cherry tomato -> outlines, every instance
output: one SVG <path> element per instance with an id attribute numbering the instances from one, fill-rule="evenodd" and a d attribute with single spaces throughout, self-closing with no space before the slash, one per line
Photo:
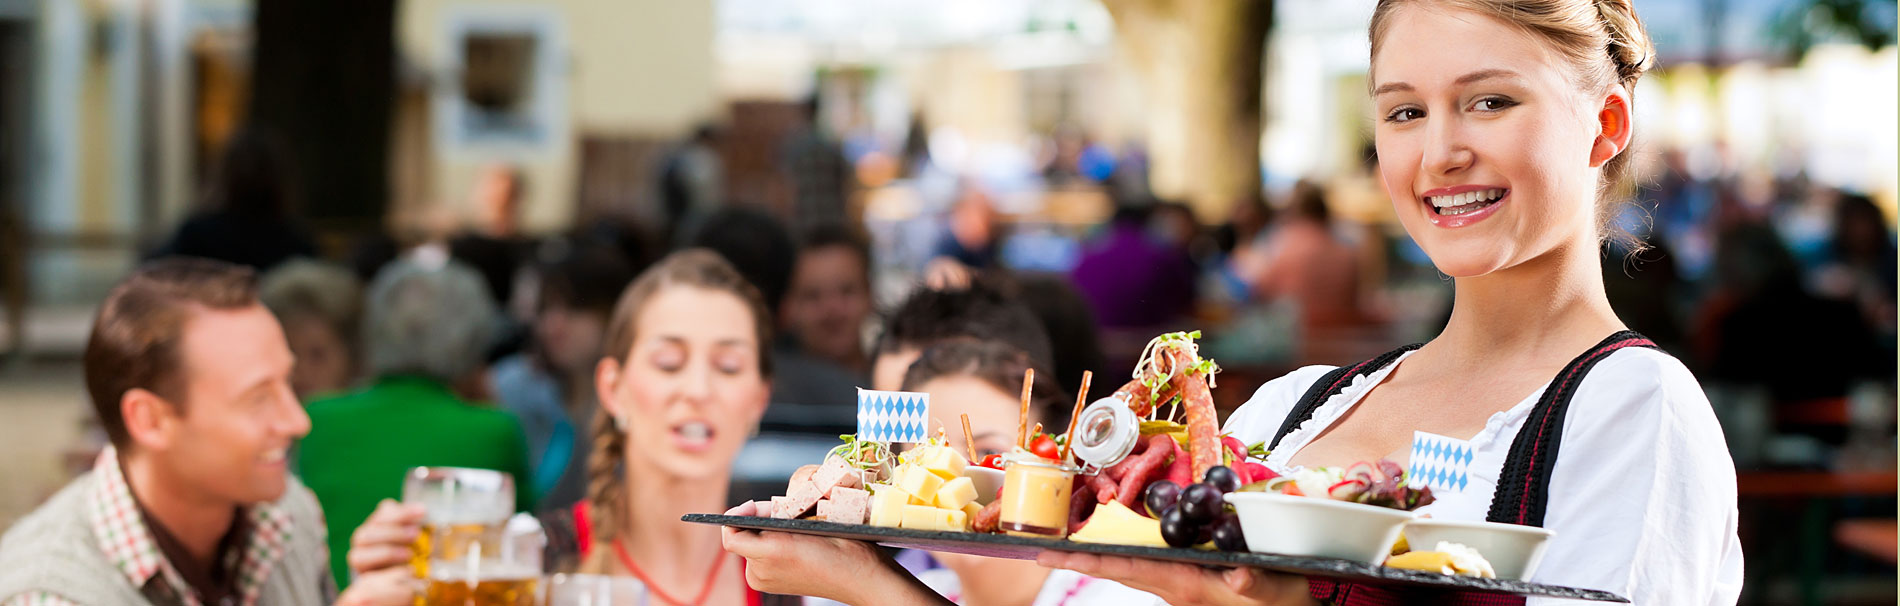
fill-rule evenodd
<path id="1" fill-rule="evenodd" d="M 980 461 L 979 466 L 995 469 L 1003 469 L 1001 454 L 989 454 Z"/>
<path id="2" fill-rule="evenodd" d="M 1046 434 L 1038 435 L 1031 443 L 1029 451 L 1038 456 L 1047 459 L 1053 460 L 1057 458 L 1058 454 L 1058 448 L 1053 438 Z"/>

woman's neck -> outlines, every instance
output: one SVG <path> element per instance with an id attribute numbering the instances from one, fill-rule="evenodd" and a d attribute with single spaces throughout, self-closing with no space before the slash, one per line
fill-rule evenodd
<path id="1" fill-rule="evenodd" d="M 681 517 L 690 513 L 717 513 L 726 510 L 729 474 L 724 472 L 694 478 L 682 478 L 636 461 L 629 461 L 626 490 L 627 516 L 616 535 L 644 574 L 669 594 L 688 599 L 699 591 L 716 557 L 723 557 L 719 527 L 682 522 Z"/>
<path id="2" fill-rule="evenodd" d="M 1611 308 L 1604 288 L 1600 264 L 1595 246 L 1565 246 L 1518 266 L 1477 277 L 1457 279 L 1452 316 L 1444 331 L 1432 344 L 1454 353 L 1464 363 L 1493 366 L 1503 361 L 1539 363 L 1559 354 L 1566 360 L 1624 326 Z"/>

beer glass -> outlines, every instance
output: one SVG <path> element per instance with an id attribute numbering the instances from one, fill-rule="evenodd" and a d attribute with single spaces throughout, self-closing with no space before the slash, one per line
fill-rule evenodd
<path id="1" fill-rule="evenodd" d="M 533 606 L 535 586 L 540 574 L 541 547 L 546 538 L 532 516 L 509 518 L 514 508 L 513 478 L 508 474 L 491 470 L 436 467 L 414 468 L 404 482 L 403 501 L 424 506 L 425 513 L 411 563 L 416 576 L 427 584 L 419 606 Z"/>
<path id="2" fill-rule="evenodd" d="M 584 574 L 556 574 L 548 579 L 546 606 L 649 606 L 645 585 L 638 580 L 631 578 Z"/>

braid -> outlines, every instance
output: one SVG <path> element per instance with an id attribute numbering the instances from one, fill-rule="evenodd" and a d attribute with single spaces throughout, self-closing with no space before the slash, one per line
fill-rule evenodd
<path id="1" fill-rule="evenodd" d="M 610 545 L 618 531 L 617 524 L 624 512 L 625 479 L 620 471 L 626 445 L 626 434 L 618 427 L 612 414 L 604 406 L 596 410 L 594 421 L 592 447 L 587 459 L 589 518 L 592 545 L 587 546 L 590 554 L 582 564 L 581 572 L 604 573 L 610 569 L 611 555 Z"/>

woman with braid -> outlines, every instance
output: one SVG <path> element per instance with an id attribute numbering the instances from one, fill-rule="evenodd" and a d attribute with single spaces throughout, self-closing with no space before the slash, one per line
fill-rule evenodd
<path id="1" fill-rule="evenodd" d="M 1303 368 L 1266 384 L 1226 421 L 1225 430 L 1246 443 L 1268 442 L 1267 465 L 1283 472 L 1386 458 L 1405 466 L 1417 431 L 1469 443 L 1469 482 L 1441 492 L 1422 512 L 1441 520 L 1478 520 L 1543 527 L 1556 531 L 1531 581 L 1607 590 L 1644 605 L 1711 606 L 1735 604 L 1742 580 L 1734 468 L 1709 402 L 1685 366 L 1624 326 L 1607 301 L 1599 257 L 1631 154 L 1634 85 L 1653 62 L 1654 49 L 1629 0 L 1379 0 L 1371 17 L 1368 89 L 1379 171 L 1397 219 L 1442 273 L 1454 278 L 1456 295 L 1449 323 L 1434 340 L 1354 365 Z M 1562 600 L 1463 593 L 1418 593 L 1399 588 L 1310 579 L 1251 568 L 1220 570 L 1172 562 L 1047 551 L 1037 561 L 1146 590 L 1173 605 L 1553 604 Z M 781 593 L 812 593 L 856 605 L 945 603 L 913 577 L 861 573 L 880 569 L 880 555 L 870 547 L 785 533 L 726 530 L 726 548 L 748 558 L 751 586 Z"/>
<path id="2" fill-rule="evenodd" d="M 673 605 L 746 606 L 796 603 L 795 599 L 761 594 L 746 585 L 743 560 L 722 550 L 719 528 L 680 522 L 683 514 L 722 511 L 727 503 L 731 467 L 742 446 L 758 424 L 768 402 L 771 362 L 768 352 L 770 320 L 758 291 L 714 252 L 697 249 L 674 253 L 641 275 L 621 296 L 610 318 L 603 357 L 595 367 L 595 386 L 601 406 L 592 431 L 587 498 L 573 509 L 542 515 L 550 540 L 548 563 L 556 570 L 639 578 L 646 585 L 652 603 Z M 365 572 L 403 565 L 421 512 L 390 502 L 354 534 L 349 562 L 352 569 Z"/>

